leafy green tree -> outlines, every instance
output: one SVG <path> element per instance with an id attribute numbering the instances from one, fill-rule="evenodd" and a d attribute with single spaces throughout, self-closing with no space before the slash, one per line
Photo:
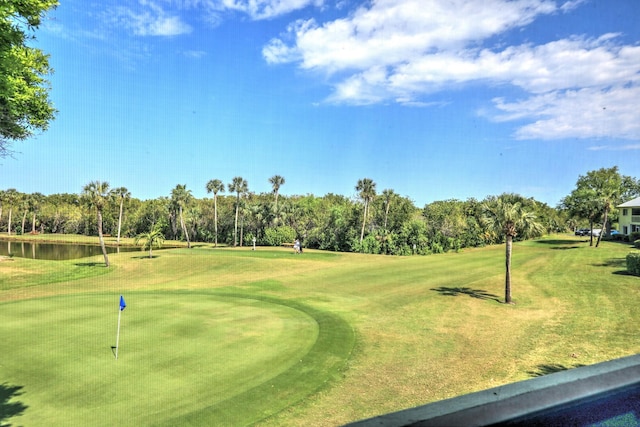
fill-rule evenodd
<path id="1" fill-rule="evenodd" d="M 149 258 L 153 258 L 152 252 L 153 248 L 161 248 L 164 241 L 164 236 L 162 231 L 160 227 L 154 226 L 150 231 L 143 233 L 139 234 L 135 239 L 135 245 L 142 245 L 141 250 L 149 250 Z"/>
<path id="2" fill-rule="evenodd" d="M 368 178 L 360 179 L 355 187 L 358 192 L 360 198 L 363 202 L 364 206 L 363 213 L 363 219 L 361 232 L 360 239 L 360 244 L 362 244 L 366 222 L 368 217 L 368 211 L 370 203 L 376 195 L 376 189 L 375 191 L 376 184 L 372 180 Z"/>
<path id="3" fill-rule="evenodd" d="M 228 184 L 228 191 L 231 193 L 236 193 L 235 217 L 234 234 L 234 247 L 238 245 L 238 220 L 240 208 L 241 196 L 248 191 L 248 185 L 247 181 L 242 178 L 238 176 L 233 178 L 232 182 Z"/>
<path id="4" fill-rule="evenodd" d="M 520 202 L 511 203 L 513 202 L 505 201 L 500 197 L 486 202 L 482 205 L 483 211 L 483 218 L 486 226 L 496 234 L 504 236 L 506 241 L 506 249 L 505 264 L 506 268 L 505 279 L 505 303 L 509 304 L 512 303 L 511 292 L 511 262 L 513 241 L 514 237 L 519 235 L 526 238 L 542 234 L 543 229 L 542 225 L 536 221 L 535 214 L 523 208 Z"/>
<path id="5" fill-rule="evenodd" d="M 222 181 L 218 179 L 214 179 L 207 182 L 206 188 L 208 193 L 213 193 L 214 207 L 214 225 L 215 241 L 214 246 L 217 247 L 218 241 L 218 215 L 217 194 L 225 191 L 225 187 Z"/>
<path id="6" fill-rule="evenodd" d="M 191 245 L 188 231 L 185 223 L 183 214 L 184 210 L 188 203 L 192 200 L 192 196 L 191 191 L 186 189 L 186 185 L 182 185 L 178 184 L 172 191 L 171 196 L 173 202 L 178 206 L 179 212 L 179 216 L 181 228 L 187 242 L 187 247 L 191 249 Z"/>
<path id="7" fill-rule="evenodd" d="M 571 194 L 562 200 L 561 206 L 575 216 L 589 220 L 592 231 L 594 221 L 602 219 L 602 230 L 597 239 L 596 247 L 598 247 L 602 236 L 606 231 L 609 224 L 609 215 L 615 212 L 615 206 L 621 203 L 623 199 L 632 197 L 640 193 L 640 183 L 631 177 L 620 175 L 617 166 L 610 168 L 603 168 L 589 172 L 585 175 L 579 177 L 576 183 L 576 187 Z M 593 243 L 593 233 L 591 233 L 591 246 Z"/>
<path id="8" fill-rule="evenodd" d="M 590 171 L 584 176 L 580 176 L 576 184 L 577 188 L 583 188 L 588 190 L 592 190 L 596 197 L 597 204 L 599 205 L 602 212 L 602 223 L 601 232 L 597 238 L 596 247 L 598 247 L 602 236 L 606 231 L 607 227 L 608 215 L 612 208 L 621 202 L 622 190 L 622 178 L 619 173 L 617 166 L 610 168 L 602 168 L 595 171 Z"/>
<path id="9" fill-rule="evenodd" d="M 28 46 L 28 40 L 34 37 L 30 34 L 38 28 L 45 13 L 59 4 L 57 0 L 6 0 L 0 3 L 0 158 L 10 154 L 9 148 L 12 141 L 26 139 L 38 131 L 45 131 L 56 112 L 49 98 L 49 83 L 46 79 L 53 71 L 49 65 L 48 58 L 41 50 Z"/>
<path id="10" fill-rule="evenodd" d="M 569 212 L 569 214 L 575 217 L 589 220 L 590 230 L 593 230 L 595 221 L 601 217 L 601 207 L 598 200 L 597 195 L 593 189 L 585 188 L 576 188 L 571 193 L 571 194 L 562 199 L 560 206 Z M 590 233 L 590 245 L 593 245 L 593 233 Z"/>
<path id="11" fill-rule="evenodd" d="M 113 197 L 116 197 L 119 203 L 119 212 L 117 234 L 117 244 L 121 243 L 120 242 L 121 230 L 123 215 L 124 204 L 126 200 L 130 199 L 131 195 L 127 188 L 123 187 L 117 188 L 112 190 Z"/>
<path id="12" fill-rule="evenodd" d="M 96 210 L 98 235 L 101 248 L 104 258 L 106 267 L 109 267 L 109 260 L 104 241 L 103 232 L 103 210 L 109 194 L 109 185 L 107 182 L 93 181 L 83 187 L 82 196 L 85 202 L 85 203 Z"/>
<path id="13" fill-rule="evenodd" d="M 285 183 L 285 178 L 279 175 L 275 175 L 270 178 L 269 177 L 269 181 L 272 185 L 272 190 L 275 196 L 275 205 L 274 209 L 275 215 L 275 220 L 277 224 L 278 220 L 278 200 L 279 190 L 281 186 Z"/>

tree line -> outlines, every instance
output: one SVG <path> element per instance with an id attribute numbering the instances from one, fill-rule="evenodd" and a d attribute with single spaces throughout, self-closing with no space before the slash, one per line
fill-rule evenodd
<path id="1" fill-rule="evenodd" d="M 101 233 L 116 237 L 118 242 L 121 236 L 134 237 L 156 229 L 165 240 L 184 240 L 190 246 L 192 241 L 239 246 L 254 244 L 277 246 L 300 239 L 305 247 L 324 250 L 399 255 L 440 253 L 504 242 L 506 237 L 494 233 L 486 220 L 487 208 L 500 202 L 520 205 L 524 210 L 533 214 L 545 233 L 566 231 L 585 223 L 606 220 L 608 224 L 617 219 L 615 205 L 624 200 L 640 194 L 640 184 L 636 179 L 619 175 L 617 168 L 595 170 L 578 179 L 575 190 L 556 208 L 516 194 L 505 194 L 478 199 L 436 201 L 419 208 L 407 197 L 399 195 L 392 189 L 376 190 L 376 184 L 370 177 L 359 180 L 354 188 L 358 196 L 352 198 L 330 193 L 323 196 L 303 195 L 284 196 L 279 193 L 286 179 L 278 174 L 270 178 L 271 192 L 255 193 L 250 191 L 247 181 L 241 177 L 235 177 L 225 185 L 220 179 L 212 179 L 203 186 L 212 197 L 195 198 L 185 184 L 176 185 L 167 196 L 148 200 L 137 199 L 124 187 L 110 188 L 106 182 L 95 181 L 89 184 L 78 194 L 25 194 L 13 189 L 0 191 L 0 227 L 9 234 L 54 233 L 93 235 Z M 97 221 L 96 208 L 101 218 Z"/>
<path id="2" fill-rule="evenodd" d="M 503 238 L 492 234 L 482 219 L 482 205 L 500 200 L 518 203 L 535 214 L 547 232 L 562 231 L 566 226 L 562 212 L 532 199 L 513 194 L 487 197 L 483 200 L 449 200 L 430 203 L 419 209 L 412 201 L 389 188 L 377 193 L 375 182 L 368 178 L 360 180 L 355 187 L 358 197 L 351 198 L 335 194 L 282 196 L 279 188 L 286 183 L 284 177 L 276 175 L 269 179 L 273 190 L 268 193 L 252 193 L 246 180 L 238 176 L 226 185 L 216 178 L 204 185 L 211 197 L 196 199 L 185 185 L 178 185 L 165 197 L 147 200 L 136 199 L 125 187 L 111 188 L 104 182 L 96 181 L 89 184 L 78 194 L 55 194 L 47 196 L 39 193 L 27 194 L 11 189 L 0 191 L 0 227 L 9 234 L 52 233 L 91 235 L 102 234 L 117 237 L 133 237 L 157 229 L 165 240 L 185 240 L 189 246 L 193 241 L 240 246 L 253 244 L 277 246 L 300 239 L 305 247 L 326 250 L 402 255 L 438 253 L 501 242 Z"/>

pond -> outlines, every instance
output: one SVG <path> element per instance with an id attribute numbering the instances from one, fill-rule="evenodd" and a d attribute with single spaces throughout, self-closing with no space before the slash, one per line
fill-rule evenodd
<path id="1" fill-rule="evenodd" d="M 9 256 L 47 260 L 65 260 L 82 258 L 102 254 L 100 245 L 74 244 L 47 243 L 0 240 L 0 256 Z M 140 251 L 140 248 L 132 247 L 111 247 L 107 246 L 107 253 Z"/>

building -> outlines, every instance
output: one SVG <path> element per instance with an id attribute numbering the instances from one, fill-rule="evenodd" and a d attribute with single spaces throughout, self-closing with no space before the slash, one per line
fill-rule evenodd
<path id="1" fill-rule="evenodd" d="M 620 232 L 623 234 L 628 235 L 633 232 L 640 232 L 640 197 L 636 198 L 617 206 L 619 210 L 619 222 Z"/>

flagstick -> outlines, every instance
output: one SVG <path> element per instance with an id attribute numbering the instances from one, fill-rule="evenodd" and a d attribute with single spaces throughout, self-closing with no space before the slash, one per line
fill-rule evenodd
<path id="1" fill-rule="evenodd" d="M 116 343 L 115 356 L 116 361 L 118 358 L 119 337 L 120 333 L 120 323 L 122 310 L 120 308 L 119 311 L 118 319 L 117 334 Z"/>

